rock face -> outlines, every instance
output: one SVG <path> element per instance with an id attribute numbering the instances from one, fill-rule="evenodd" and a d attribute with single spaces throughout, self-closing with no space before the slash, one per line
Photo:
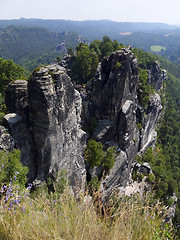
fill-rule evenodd
<path id="1" fill-rule="evenodd" d="M 16 80 L 16 81 L 10 84 L 6 92 L 6 104 L 7 108 L 10 113 L 16 113 L 21 115 L 22 116 L 26 115 L 28 111 L 28 92 L 27 88 L 28 86 L 28 82 L 25 80 Z"/>
<path id="2" fill-rule="evenodd" d="M 148 80 L 149 84 L 153 86 L 155 90 L 155 91 L 159 91 L 161 88 L 163 83 L 166 78 L 166 70 L 161 70 L 160 65 L 158 61 L 155 61 L 150 70 L 148 70 Z"/>
<path id="3" fill-rule="evenodd" d="M 13 150 L 14 146 L 14 142 L 12 137 L 11 136 L 3 126 L 0 126 L 0 152 L 1 150 L 5 151 L 8 151 Z"/>
<path id="4" fill-rule="evenodd" d="M 127 185 L 131 169 L 131 165 L 137 153 L 145 150 L 147 146 L 151 146 L 156 140 L 155 124 L 159 118 L 162 107 L 160 98 L 157 93 L 151 95 L 149 105 L 147 109 L 143 109 L 140 105 L 138 99 L 138 67 L 137 60 L 131 50 L 131 47 L 119 50 L 103 61 L 99 66 L 94 80 L 87 85 L 89 109 L 88 112 L 90 118 L 97 118 L 98 126 L 95 130 L 93 136 L 97 141 L 100 141 L 107 146 L 113 145 L 118 147 L 119 156 L 118 154 L 115 164 L 109 175 L 107 175 L 103 182 L 103 193 L 105 197 L 110 195 L 111 192 Z M 160 88 L 159 84 L 164 80 L 163 74 L 159 68 L 158 68 L 157 79 L 153 77 L 153 85 L 159 89 Z M 151 76 L 155 76 L 155 69 L 153 73 Z M 160 80 L 158 76 L 162 76 Z"/>
<path id="5" fill-rule="evenodd" d="M 71 82 L 70 78 L 66 75 L 65 70 L 57 65 L 52 65 L 46 68 L 43 68 L 33 74 L 28 84 L 29 96 L 30 120 L 31 131 L 33 136 L 37 162 L 38 164 L 38 171 L 37 176 L 41 179 L 45 178 L 48 174 L 64 169 L 68 170 L 71 185 L 78 186 L 80 187 L 85 181 L 86 174 L 83 156 L 83 148 L 85 144 L 85 133 L 81 130 L 80 125 L 81 120 L 80 116 L 81 112 L 81 98 L 79 92 L 75 90 Z"/>
<path id="6" fill-rule="evenodd" d="M 82 99 L 79 92 L 75 89 L 70 79 L 66 73 L 71 62 L 69 56 L 61 62 L 61 66 L 55 64 L 40 68 L 35 70 L 31 76 L 28 82 L 19 80 L 9 85 L 6 98 L 6 103 L 10 114 L 5 116 L 5 125 L 9 130 L 14 140 L 15 146 L 21 149 L 21 161 L 30 168 L 30 174 L 29 179 L 42 181 L 52 174 L 66 168 L 71 186 L 78 190 L 83 189 L 86 179 L 86 170 L 91 178 L 95 175 L 102 176 L 103 167 L 99 167 L 95 169 L 86 169 L 83 154 L 86 142 L 86 134 L 81 128 L 81 121 L 96 119 L 97 126 L 92 136 L 95 140 L 100 141 L 106 146 L 115 146 L 117 151 L 116 161 L 108 176 L 107 174 L 102 183 L 102 190 L 104 198 L 108 197 L 114 190 L 120 190 L 127 186 L 131 170 L 133 160 L 138 153 L 144 152 L 146 148 L 154 143 L 156 138 L 155 126 L 159 118 L 162 109 L 161 100 L 158 93 L 151 95 L 148 107 L 145 109 L 139 104 L 138 93 L 138 82 L 139 80 L 137 60 L 132 52 L 131 47 L 126 47 L 112 54 L 109 58 L 105 58 L 99 65 L 94 79 L 87 84 L 87 97 L 83 97 L 83 101 L 84 111 L 81 115 L 82 105 Z M 148 82 L 154 86 L 156 90 L 159 90 L 166 76 L 165 71 L 162 71 L 156 62 L 148 73 Z"/>
<path id="7" fill-rule="evenodd" d="M 22 150 L 26 145 L 26 153 L 29 145 L 29 149 L 32 154 L 28 154 L 31 158 L 26 160 L 28 163 L 33 161 L 33 177 L 41 181 L 47 178 L 49 174 L 53 174 L 54 172 L 66 169 L 70 180 L 70 184 L 79 188 L 83 188 L 86 178 L 86 174 L 83 156 L 83 151 L 85 143 L 85 134 L 81 129 L 80 124 L 81 120 L 80 116 L 81 112 L 81 98 L 79 92 L 75 90 L 69 78 L 65 72 L 65 69 L 56 65 L 51 65 L 47 67 L 39 69 L 34 72 L 29 80 L 26 94 L 22 95 L 26 98 L 28 96 L 28 122 L 25 123 L 22 116 L 16 114 L 12 116 L 6 116 L 7 124 L 14 139 L 16 139 L 16 145 Z M 15 88 L 13 84 L 9 86 L 8 94 L 13 96 L 16 95 L 17 90 L 24 84 L 19 81 L 17 81 Z M 23 113 L 19 99 L 14 102 L 14 108 L 19 114 L 23 115 Z M 8 103 L 10 96 L 6 98 Z M 22 155 L 22 161 L 25 161 L 24 157 Z M 13 88 L 15 93 L 11 93 Z M 7 107 L 11 104 L 7 103 Z M 22 134 L 25 130 L 26 134 Z"/>

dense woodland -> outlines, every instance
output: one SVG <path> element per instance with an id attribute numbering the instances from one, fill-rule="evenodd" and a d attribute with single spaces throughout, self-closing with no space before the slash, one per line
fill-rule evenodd
<path id="1" fill-rule="evenodd" d="M 115 22 L 107 20 L 91 21 L 81 21 L 59 20 L 53 20 L 31 19 L 20 19 L 18 20 L 0 20 L 0 30 L 3 30 L 10 26 L 14 25 L 16 27 L 23 26 L 25 30 L 28 27 L 32 27 L 45 28 L 52 32 L 60 33 L 65 32 L 75 32 L 91 41 L 95 39 L 102 40 L 103 36 L 108 35 L 111 39 L 115 39 L 125 45 L 129 44 L 133 46 L 144 50 L 149 52 L 153 51 L 152 46 L 159 46 L 158 54 L 159 54 L 168 59 L 177 63 L 180 63 L 180 30 L 179 26 L 175 26 L 171 25 L 156 23 L 139 23 Z M 5 58 L 2 54 L 0 57 Z M 42 39 L 42 36 L 39 37 Z M 48 48 L 45 50 L 46 52 Z"/>
<path id="2" fill-rule="evenodd" d="M 103 58 L 108 56 L 113 52 L 122 48 L 124 45 L 115 40 L 113 41 L 105 35 L 102 40 L 93 40 L 90 44 L 82 43 L 77 44 L 77 34 L 52 34 L 44 29 L 32 28 L 28 30 L 24 37 L 25 28 L 18 28 L 10 27 L 0 33 L 0 52 L 4 59 L 0 58 L 0 117 L 2 121 L 3 115 L 7 113 L 4 101 L 5 90 L 9 82 L 18 79 L 29 79 L 22 67 L 13 63 L 16 62 L 25 67 L 31 62 L 29 69 L 31 69 L 37 65 L 48 64 L 53 61 L 58 57 L 57 53 L 55 49 L 50 52 L 52 45 L 55 46 L 62 41 L 67 41 L 68 50 L 68 54 L 76 57 L 71 67 L 70 75 L 73 81 L 81 84 L 85 84 L 93 78 L 98 64 Z M 139 66 L 139 73 L 140 81 L 139 86 L 144 94 L 139 97 L 142 106 L 146 107 L 148 103 L 149 97 L 153 90 L 148 84 L 146 70 L 150 68 L 152 63 L 157 59 L 160 63 L 161 67 L 167 70 L 167 80 L 165 84 L 166 95 L 162 94 L 163 109 L 164 113 L 157 128 L 158 134 L 158 140 L 154 149 L 147 149 L 146 153 L 142 156 L 136 158 L 140 162 L 149 162 L 155 175 L 155 179 L 149 179 L 153 186 L 154 194 L 154 199 L 162 199 L 167 206 L 173 204 L 171 196 L 175 193 L 178 199 L 176 214 L 174 221 L 176 228 L 180 223 L 180 93 L 180 65 L 163 58 L 161 56 L 151 54 L 134 47 L 133 51 L 138 60 Z M 28 170 L 20 165 L 18 151 L 8 154 L 1 151 L 0 161 L 1 171 L 0 184 L 4 184 L 8 185 L 12 180 L 14 172 L 18 173 L 16 177 L 21 187 L 25 185 L 26 179 L 25 175 Z M 101 156 L 96 161 L 104 161 L 100 159 L 105 159 L 107 172 L 113 165 L 113 152 L 112 148 L 109 152 L 103 152 L 102 147 L 98 145 L 97 156 Z M 85 154 L 97 144 L 92 142 L 87 145 Z M 94 166 L 99 163 L 91 161 L 87 156 L 86 160 Z M 98 190 L 98 183 L 95 182 L 95 190 Z M 40 41 L 38 39 L 46 39 L 46 43 Z M 27 39 L 27 45 L 21 43 Z M 62 193 L 63 186 L 61 182 L 60 188 Z M 171 54 L 177 53 L 174 48 Z M 17 48 L 16 52 L 10 47 Z M 28 45 L 31 41 L 34 41 L 32 45 Z M 4 60 L 9 58 L 15 61 Z M 169 237 L 160 239 L 173 239 Z M 46 55 L 45 50 L 49 49 Z"/>
<path id="3" fill-rule="evenodd" d="M 9 59 L 13 60 L 17 64 L 23 66 L 26 70 L 30 72 L 35 68 L 40 65 L 46 65 L 52 62 L 56 62 L 57 57 L 62 57 L 69 47 L 73 47 L 77 46 L 80 36 L 76 33 L 71 32 L 67 33 L 67 32 L 56 33 L 51 32 L 44 28 L 34 27 L 18 27 L 10 26 L 5 29 L 0 30 L 0 57 L 4 59 Z"/>

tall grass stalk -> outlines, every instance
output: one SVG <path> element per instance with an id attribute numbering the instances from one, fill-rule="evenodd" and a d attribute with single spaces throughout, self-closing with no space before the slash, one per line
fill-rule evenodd
<path id="1" fill-rule="evenodd" d="M 79 240 L 83 239 L 100 240 L 144 240 L 173 239 L 171 232 L 167 226 L 163 224 L 165 208 L 158 204 L 151 207 L 147 200 L 136 200 L 124 198 L 112 205 L 106 206 L 102 209 L 100 205 L 100 200 L 93 203 L 86 203 L 83 197 L 77 201 L 67 191 L 62 194 L 47 194 L 43 193 L 33 198 L 29 196 L 22 199 L 19 203 L 14 205 L 9 208 L 8 202 L 3 198 L 1 198 L 0 215 L 0 240 L 15 240 L 19 239 L 28 240 L 41 240 Z"/>

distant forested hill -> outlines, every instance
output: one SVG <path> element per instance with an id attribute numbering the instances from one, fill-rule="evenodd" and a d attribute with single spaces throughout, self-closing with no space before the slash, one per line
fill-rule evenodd
<path id="1" fill-rule="evenodd" d="M 101 38 L 105 35 L 109 35 L 109 37 L 112 33 L 116 34 L 122 32 L 150 32 L 159 31 L 163 32 L 164 30 L 166 31 L 170 31 L 176 28 L 176 26 L 172 26 L 167 24 L 157 23 L 144 23 L 122 22 L 116 22 L 108 20 L 93 20 L 79 21 L 65 20 L 61 19 L 55 20 L 32 19 L 27 19 L 23 18 L 22 19 L 12 20 L 0 20 L 0 27 L 6 27 L 10 25 L 19 26 L 27 26 L 25 27 L 34 26 L 43 27 L 48 29 L 51 31 L 59 32 L 66 31 L 75 31 L 91 40 L 95 39 L 96 38 Z"/>
<path id="2" fill-rule="evenodd" d="M 0 30 L 0 57 L 4 59 L 11 59 L 17 64 L 19 64 L 31 70 L 37 65 L 48 64 L 56 60 L 57 57 L 62 55 L 70 47 L 74 47 L 78 44 L 79 36 L 77 33 L 69 33 L 65 32 L 59 33 L 50 32 L 50 31 L 44 28 L 34 27 L 20 27 L 10 26 Z"/>
<path id="3" fill-rule="evenodd" d="M 145 51 L 156 53 L 168 59 L 177 63 L 180 63 L 180 31 L 176 30 L 175 32 L 158 32 L 154 33 L 136 32 L 125 35 L 121 35 L 116 39 L 126 45 L 127 44 L 129 44 L 135 47 L 143 49 Z"/>
<path id="4" fill-rule="evenodd" d="M 17 26 L 32 27 L 39 27 L 48 29 L 50 31 L 60 33 L 64 31 L 71 32 L 76 32 L 81 35 L 85 37 L 90 41 L 97 39 L 102 40 L 103 36 L 108 35 L 112 39 L 116 39 L 120 44 L 121 42 L 125 45 L 129 44 L 135 47 L 143 49 L 144 51 L 155 52 L 175 62 L 180 63 L 180 26 L 174 26 L 166 24 L 158 23 L 143 23 L 121 22 L 116 22 L 108 20 L 93 20 L 84 21 L 58 20 L 29 19 L 19 19 L 17 20 L 0 20 L 0 28 L 4 28 L 11 25 Z"/>

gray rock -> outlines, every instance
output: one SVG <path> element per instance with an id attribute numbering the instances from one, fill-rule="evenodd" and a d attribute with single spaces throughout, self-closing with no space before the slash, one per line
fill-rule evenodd
<path id="1" fill-rule="evenodd" d="M 32 138 L 30 134 L 26 124 L 24 124 L 22 117 L 15 113 L 11 113 L 4 116 L 4 124 L 8 129 L 13 138 L 14 146 L 19 149 L 20 149 L 21 153 L 21 160 L 22 164 L 28 166 L 29 170 L 28 176 L 28 180 L 31 181 L 35 178 L 36 174 L 36 169 L 35 154 L 33 149 L 33 145 Z"/>
<path id="2" fill-rule="evenodd" d="M 155 126 L 160 116 L 161 110 L 162 109 L 160 96 L 156 93 L 151 96 L 147 110 L 143 109 L 140 105 L 137 98 L 139 77 L 137 60 L 131 50 L 131 46 L 112 54 L 109 58 L 105 58 L 99 65 L 94 79 L 87 85 L 87 92 L 88 96 L 86 101 L 89 101 L 88 118 L 97 118 L 98 125 L 93 134 L 94 139 L 103 143 L 112 142 L 120 149 L 120 154 L 116 159 L 115 165 L 108 176 L 103 181 L 103 190 L 105 198 L 116 189 L 124 187 L 128 184 L 131 169 L 131 165 L 138 152 L 142 152 L 149 146 L 155 143 L 157 134 L 155 130 Z M 162 73 L 157 61 L 151 71 L 151 84 L 155 86 L 158 91 L 165 78 L 165 72 Z M 142 171 L 150 171 L 147 165 L 141 167 Z"/>
<path id="3" fill-rule="evenodd" d="M 10 134 L 8 133 L 7 129 L 4 128 L 6 127 L 0 126 L 0 152 L 1 150 L 8 151 L 13 150 L 14 148 L 14 141 Z"/>
<path id="4" fill-rule="evenodd" d="M 129 177 L 129 173 L 128 158 L 125 152 L 121 151 L 119 155 L 117 156 L 116 161 L 113 167 L 110 171 L 110 172 L 105 178 L 102 182 L 102 190 L 103 198 L 106 199 L 115 191 L 118 190 L 119 187 L 125 187 L 127 184 Z"/>
<path id="5" fill-rule="evenodd" d="M 168 222 L 172 224 L 172 221 L 175 216 L 176 206 L 178 199 L 175 194 L 175 192 L 171 198 L 172 202 L 173 200 L 173 204 L 167 209 L 167 214 L 165 220 L 165 222 Z"/>
<path id="6" fill-rule="evenodd" d="M 80 189 L 84 187 L 86 178 L 86 174 L 83 156 L 83 152 L 85 143 L 85 132 L 82 131 L 80 123 L 81 121 L 81 107 L 82 101 L 79 92 L 74 89 L 70 79 L 65 72 L 65 69 L 57 65 L 51 65 L 45 68 L 41 68 L 37 73 L 35 72 L 31 77 L 28 84 L 29 96 L 30 120 L 31 131 L 34 141 L 34 149 L 36 153 L 36 159 L 38 171 L 37 172 L 37 179 L 46 179 L 48 175 L 66 168 L 70 181 L 70 185 Z"/>
<path id="7" fill-rule="evenodd" d="M 103 143 L 105 147 L 114 146 L 118 149 L 115 163 L 109 174 L 103 180 L 101 189 L 105 199 L 115 190 L 120 189 L 125 189 L 129 182 L 132 163 L 137 153 L 143 152 L 147 147 L 152 145 L 156 140 L 155 126 L 161 113 L 161 99 L 157 93 L 153 94 L 150 98 L 149 104 L 147 109 L 143 109 L 138 102 L 138 83 L 139 79 L 138 70 L 138 64 L 130 46 L 120 50 L 103 60 L 99 65 L 94 79 L 87 84 L 87 97 L 83 98 L 85 109 L 82 114 L 82 99 L 79 92 L 75 89 L 70 79 L 66 73 L 74 60 L 67 55 L 60 65 L 54 64 L 35 70 L 31 76 L 28 82 L 18 81 L 10 85 L 7 91 L 6 101 L 10 112 L 14 111 L 17 113 L 5 116 L 5 123 L 14 139 L 16 146 L 21 149 L 22 156 L 21 157 L 22 162 L 30 167 L 31 178 L 37 183 L 44 181 L 50 175 L 63 169 L 67 171 L 71 186 L 73 187 L 75 193 L 84 188 L 86 179 L 86 170 L 83 156 L 86 140 L 86 134 L 81 128 L 82 115 L 83 116 L 83 121 L 96 118 L 98 125 L 93 134 L 93 138 Z M 150 83 L 158 90 L 166 77 L 166 72 L 161 70 L 157 62 L 153 66 L 148 73 Z M 93 177 L 96 173 L 99 177 L 103 174 L 101 166 L 90 171 L 87 164 L 88 173 Z M 140 168 L 144 171 L 149 171 L 149 166 L 145 164 Z"/>
<path id="8" fill-rule="evenodd" d="M 83 155 L 83 152 L 85 144 L 85 133 L 81 128 L 81 116 L 82 100 L 79 92 L 75 90 L 71 81 L 66 72 L 65 68 L 56 64 L 52 64 L 47 67 L 40 68 L 35 70 L 28 81 L 28 85 L 23 81 L 17 81 L 14 83 L 9 85 L 7 92 L 7 104 L 9 104 L 9 112 L 14 110 L 17 112 L 6 115 L 4 122 L 14 139 L 16 147 L 21 150 L 21 162 L 29 167 L 29 180 L 39 183 L 44 181 L 50 175 L 63 169 L 67 171 L 71 186 L 74 186 L 74 191 L 77 192 L 81 189 L 84 189 L 86 178 L 86 173 Z M 10 103 L 14 98 L 13 108 Z M 27 107 L 27 111 L 23 110 Z"/>
<path id="9" fill-rule="evenodd" d="M 166 70 L 162 70 L 160 67 L 160 65 L 158 61 L 155 61 L 150 70 L 148 70 L 148 80 L 149 84 L 153 86 L 155 90 L 155 91 L 159 91 L 160 90 L 162 86 L 164 81 L 165 81 L 167 77 L 166 74 Z"/>
<path id="10" fill-rule="evenodd" d="M 162 106 L 161 104 L 161 100 L 160 96 L 156 93 L 154 93 L 154 94 L 150 96 L 149 106 L 148 107 L 145 118 L 144 119 L 144 124 L 143 128 L 141 132 L 142 134 L 141 147 L 140 152 L 144 152 L 147 147 L 151 146 L 155 143 L 157 135 L 156 130 L 155 132 L 155 127 L 161 115 Z"/>
<path id="11" fill-rule="evenodd" d="M 148 174 L 152 174 L 152 170 L 149 164 L 150 163 L 145 162 L 142 164 L 136 162 L 132 168 L 134 170 L 141 174 L 148 175 Z"/>
<path id="12" fill-rule="evenodd" d="M 17 80 L 14 82 L 9 84 L 8 88 L 7 89 L 5 98 L 7 109 L 9 113 L 17 113 L 21 115 L 22 116 L 27 113 L 28 107 L 28 88 L 27 90 L 28 82 L 25 80 Z"/>

